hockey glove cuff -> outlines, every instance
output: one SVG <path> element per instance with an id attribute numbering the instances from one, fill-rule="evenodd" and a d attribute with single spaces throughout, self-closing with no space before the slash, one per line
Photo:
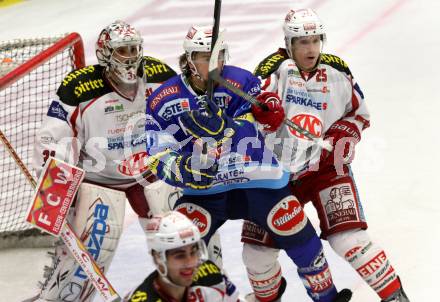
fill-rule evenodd
<path id="1" fill-rule="evenodd" d="M 282 106 L 282 102 L 280 98 L 276 93 L 268 92 L 263 92 L 255 98 L 260 102 L 258 103 L 264 104 L 268 108 L 263 108 L 259 106 L 252 105 L 252 112 L 255 118 L 258 122 L 264 126 L 264 130 L 270 132 L 276 131 L 282 123 L 284 119 L 285 115 L 284 110 Z"/>
<path id="2" fill-rule="evenodd" d="M 356 125 L 350 122 L 342 120 L 336 122 L 329 128 L 324 137 L 324 140 L 328 140 L 333 146 L 333 151 L 331 152 L 323 149 L 321 154 L 320 165 L 330 165 L 339 166 L 342 164 L 348 164 L 352 162 L 354 158 L 355 152 L 355 145 L 361 140 L 361 135 Z"/>

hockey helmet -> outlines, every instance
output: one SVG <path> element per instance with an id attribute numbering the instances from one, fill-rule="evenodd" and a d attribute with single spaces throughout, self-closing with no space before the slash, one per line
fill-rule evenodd
<path id="1" fill-rule="evenodd" d="M 190 27 L 186 36 L 183 43 L 183 47 L 187 57 L 187 61 L 192 64 L 194 64 L 193 59 L 193 52 L 210 52 L 211 50 L 212 31 L 212 27 L 208 26 L 194 26 L 196 25 Z M 225 59 L 229 58 L 228 57 L 228 46 L 223 40 L 220 46 L 220 54 L 223 54 Z M 222 51 L 224 49 L 224 54 Z"/>
<path id="2" fill-rule="evenodd" d="M 147 244 L 150 252 L 155 251 L 159 254 L 160 260 L 159 264 L 166 264 L 166 251 L 178 248 L 192 244 L 198 244 L 200 255 L 200 261 L 207 260 L 207 250 L 204 242 L 197 227 L 193 224 L 191 220 L 181 213 L 177 211 L 171 211 L 166 213 L 153 216 L 147 223 L 144 229 L 147 239 Z M 166 265 L 164 265 L 165 272 L 159 269 L 159 273 L 165 275 L 167 274 Z"/>
<path id="3" fill-rule="evenodd" d="M 312 9 L 308 8 L 306 9 L 290 10 L 286 15 L 284 23 L 283 28 L 285 39 L 286 49 L 291 57 L 290 48 L 294 38 L 304 37 L 309 36 L 320 35 L 323 43 L 327 42 L 326 41 L 326 35 L 325 28 L 322 22 L 315 11 Z"/>
<path id="4" fill-rule="evenodd" d="M 112 23 L 104 29 L 101 32 L 96 43 L 96 54 L 98 61 L 101 66 L 108 67 L 110 71 L 115 73 L 120 80 L 125 83 L 134 83 L 137 79 L 136 73 L 143 55 L 142 45 L 143 41 L 141 34 L 135 28 L 123 21 L 117 20 Z"/>

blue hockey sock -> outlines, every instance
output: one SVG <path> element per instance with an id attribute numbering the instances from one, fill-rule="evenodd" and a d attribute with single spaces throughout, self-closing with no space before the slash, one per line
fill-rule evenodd
<path id="1" fill-rule="evenodd" d="M 291 258 L 298 268 L 298 274 L 302 280 L 308 294 L 312 299 L 313 301 L 326 302 L 332 302 L 336 298 L 337 292 L 332 279 L 331 273 L 329 269 L 328 264 L 323 252 L 323 247 L 320 240 L 316 235 L 302 246 L 296 246 L 286 250 L 287 255 Z"/>

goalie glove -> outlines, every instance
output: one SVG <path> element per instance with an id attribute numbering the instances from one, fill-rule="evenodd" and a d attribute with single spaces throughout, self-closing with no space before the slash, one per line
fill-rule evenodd
<path id="1" fill-rule="evenodd" d="M 252 112 L 255 118 L 259 123 L 263 125 L 265 131 L 272 132 L 277 130 L 283 122 L 285 115 L 281 100 L 277 94 L 272 92 L 263 92 L 255 98 L 262 104 L 265 104 L 266 108 L 261 107 L 253 104 L 252 107 Z"/>
<path id="2" fill-rule="evenodd" d="M 352 162 L 354 158 L 355 152 L 355 145 L 360 141 L 361 137 L 360 133 L 356 125 L 350 122 L 342 120 L 337 121 L 329 128 L 324 137 L 324 139 L 330 142 L 334 149 L 330 152 L 324 149 L 322 151 L 320 161 L 320 166 L 333 165 L 336 167 L 340 166 L 344 164 L 348 164 Z"/>
<path id="3" fill-rule="evenodd" d="M 198 139 L 211 138 L 217 142 L 217 146 L 219 146 L 235 134 L 235 128 L 238 126 L 232 118 L 227 116 L 213 101 L 207 101 L 207 106 L 206 111 L 202 110 L 193 110 L 182 113 L 179 117 L 179 122 L 182 129 L 186 134 L 189 134 Z"/>

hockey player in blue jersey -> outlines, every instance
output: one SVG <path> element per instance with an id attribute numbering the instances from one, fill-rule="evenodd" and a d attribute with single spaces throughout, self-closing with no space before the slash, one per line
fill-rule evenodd
<path id="1" fill-rule="evenodd" d="M 271 151 L 267 149 L 253 119 L 250 103 L 220 86 L 214 87 L 213 100 L 209 100 L 206 95 L 212 31 L 210 27 L 192 26 L 184 41 L 185 54 L 180 57 L 181 74 L 168 80 L 147 99 L 146 137 L 148 154 L 152 160 L 150 167 L 153 173 L 169 184 L 183 188 L 183 196 L 176 202 L 175 209 L 189 217 L 198 227 L 204 240 L 208 242 L 213 233 L 228 219 L 247 219 L 263 227 L 272 237 L 278 247 L 284 250 L 297 266 L 299 275 L 313 301 L 349 301 L 351 293 L 348 289 L 337 293 L 320 241 L 297 199 L 292 195 L 287 187 L 288 175 Z M 249 72 L 238 67 L 223 65 L 228 53 L 228 46 L 223 42 L 218 64 L 222 77 L 268 106 L 272 110 L 266 114 L 278 115 L 278 122 L 270 127 L 278 127 L 284 115 L 276 94 L 261 93 L 259 80 Z M 283 290 L 275 293 L 269 288 L 265 288 L 264 276 L 262 276 L 260 301 L 280 301 Z M 277 285 L 285 289 L 285 281 L 279 274 Z"/>

